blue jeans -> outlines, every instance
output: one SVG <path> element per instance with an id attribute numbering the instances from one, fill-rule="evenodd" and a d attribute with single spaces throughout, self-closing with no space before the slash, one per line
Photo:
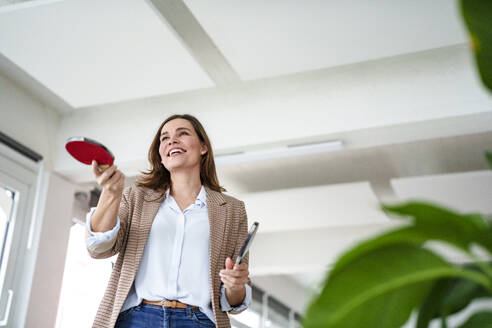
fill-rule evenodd
<path id="1" fill-rule="evenodd" d="M 209 328 L 216 327 L 214 323 L 202 312 L 198 309 L 193 309 L 188 305 L 186 309 L 164 307 L 159 305 L 145 304 L 141 303 L 140 305 L 135 306 L 120 313 L 115 324 L 115 328 L 199 328 Z"/>

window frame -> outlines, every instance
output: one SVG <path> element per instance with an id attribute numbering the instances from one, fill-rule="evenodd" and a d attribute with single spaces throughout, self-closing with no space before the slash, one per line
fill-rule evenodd
<path id="1" fill-rule="evenodd" d="M 9 326 L 24 326 L 28 308 L 36 258 L 39 233 L 41 229 L 42 205 L 46 195 L 41 196 L 41 186 L 47 186 L 43 173 L 43 161 L 41 156 L 34 158 L 29 155 L 35 152 L 28 153 L 17 147 L 19 144 L 13 146 L 1 138 L 0 149 L 0 186 L 15 193 L 9 219 L 9 229 L 6 238 L 4 255 L 0 269 L 0 327 Z"/>

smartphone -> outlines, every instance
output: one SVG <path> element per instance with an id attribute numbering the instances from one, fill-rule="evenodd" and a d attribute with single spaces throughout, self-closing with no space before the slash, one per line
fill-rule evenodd
<path id="1" fill-rule="evenodd" d="M 251 227 L 246 239 L 245 239 L 244 243 L 236 260 L 236 264 L 240 264 L 246 255 L 252 242 L 254 238 L 259 225 L 259 222 L 254 222 Z"/>

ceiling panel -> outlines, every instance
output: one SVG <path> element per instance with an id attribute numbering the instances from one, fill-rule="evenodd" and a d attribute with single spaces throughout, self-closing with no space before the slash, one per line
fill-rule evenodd
<path id="1" fill-rule="evenodd" d="M 230 63 L 244 80 L 257 79 L 347 64 L 441 47 L 465 42 L 466 38 L 458 12 L 457 1 L 445 0 L 372 0 L 346 0 L 342 1 L 328 0 L 276 0 L 272 1 L 252 0 L 248 1 L 236 0 L 211 0 L 207 1 L 191 0 L 184 0 L 192 12 Z"/>
<path id="2" fill-rule="evenodd" d="M 214 86 L 213 82 L 195 61 L 167 24 L 145 1 L 117 0 L 73 0 L 71 1 L 45 1 L 15 10 L 3 7 L 0 13 L 0 52 L 73 107 L 80 107 L 121 101 Z"/>
<path id="3" fill-rule="evenodd" d="M 468 172 L 415 177 L 407 177 L 392 179 L 391 183 L 398 198 L 403 200 L 422 199 L 448 207 L 457 211 L 468 213 L 477 213 L 492 214 L 492 171 L 488 170 Z M 471 161 L 469 157 L 459 156 L 455 153 L 455 157 L 465 163 L 469 163 Z M 484 153 L 482 150 L 482 161 L 485 167 L 486 162 Z"/>

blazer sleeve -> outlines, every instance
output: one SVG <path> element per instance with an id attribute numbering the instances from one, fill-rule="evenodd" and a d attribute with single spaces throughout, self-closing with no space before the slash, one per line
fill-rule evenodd
<path id="1" fill-rule="evenodd" d="M 93 258 L 98 259 L 102 259 L 111 257 L 119 253 L 125 244 L 127 239 L 131 221 L 130 214 L 130 208 L 131 204 L 130 200 L 131 192 L 132 187 L 130 186 L 123 191 L 122 198 L 119 205 L 118 216 L 120 220 L 120 228 L 117 234 L 112 238 L 104 242 L 97 245 L 91 246 L 87 246 L 88 254 Z M 89 232 L 86 228 L 86 239 L 89 235 Z"/>
<path id="2" fill-rule="evenodd" d="M 248 220 L 244 202 L 239 200 L 239 217 L 238 228 L 236 244 L 234 250 L 234 254 L 231 260 L 235 261 L 238 256 L 244 242 L 247 236 L 248 232 Z M 231 314 L 237 314 L 245 310 L 248 307 L 243 307 L 238 311 L 233 308 L 229 311 L 227 311 Z M 249 264 L 249 251 L 245 257 L 244 256 L 243 263 Z M 248 276 L 248 284 L 251 288 L 252 284 Z"/>

